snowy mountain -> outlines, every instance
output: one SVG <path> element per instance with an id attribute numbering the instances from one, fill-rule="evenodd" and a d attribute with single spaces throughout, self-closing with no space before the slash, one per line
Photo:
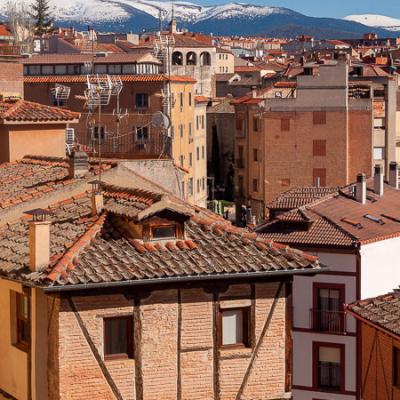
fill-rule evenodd
<path id="1" fill-rule="evenodd" d="M 350 15 L 344 18 L 344 20 L 357 22 L 371 27 L 376 27 L 385 29 L 396 32 L 396 31 L 400 31 L 400 19 L 397 19 L 390 17 L 380 15 L 366 14 L 364 15 Z"/>
<path id="2" fill-rule="evenodd" d="M 317 38 L 346 38 L 359 37 L 364 33 L 368 32 L 371 28 L 356 22 L 352 21 L 329 18 L 315 18 L 307 16 L 286 8 L 264 6 L 234 2 L 213 6 L 205 6 L 189 2 L 176 0 L 174 4 L 174 14 L 180 27 L 200 32 L 227 35 L 265 35 L 287 37 L 293 37 L 303 34 L 311 35 Z M 54 18 L 57 24 L 63 26 L 73 25 L 79 29 L 85 29 L 88 24 L 93 25 L 95 29 L 103 31 L 113 31 L 124 32 L 129 31 L 138 32 L 146 30 L 157 30 L 159 26 L 158 20 L 161 13 L 165 27 L 172 15 L 172 1 L 150 0 L 50 0 L 50 4 Z M 7 0 L 0 0 L 0 19 L 5 17 Z M 388 31 L 379 28 L 374 29 L 381 36 L 391 36 Z M 29 4 L 34 0 L 19 0 Z"/>

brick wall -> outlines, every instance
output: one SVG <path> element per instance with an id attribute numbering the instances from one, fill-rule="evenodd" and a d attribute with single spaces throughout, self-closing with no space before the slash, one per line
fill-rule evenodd
<path id="1" fill-rule="evenodd" d="M 231 286 L 228 291 L 215 295 L 200 289 L 177 289 L 153 291 L 150 295 L 135 302 L 119 295 L 84 297 L 74 297 L 74 304 L 99 354 L 103 356 L 103 317 L 134 314 L 135 360 L 103 361 L 124 400 L 210 399 L 231 400 L 236 399 L 238 394 L 240 399 L 276 399 L 281 397 L 285 390 L 285 290 L 283 286 L 268 328 L 265 326 L 279 283 L 257 283 Z M 75 315 L 66 299 L 56 300 L 50 323 L 49 374 L 50 399 L 92 399 L 95 392 L 97 400 L 115 398 L 91 350 Z M 216 349 L 215 344 L 216 321 L 214 311 L 218 305 L 218 301 L 237 301 L 238 297 L 251 300 L 254 335 L 251 348 L 229 349 Z"/>
<path id="2" fill-rule="evenodd" d="M 361 342 L 362 346 L 361 359 L 361 393 L 363 400 L 400 400 L 400 389 L 392 385 L 393 367 L 393 346 L 400 348 L 400 342 L 366 324 L 361 324 Z"/>
<path id="3" fill-rule="evenodd" d="M 10 94 L 24 96 L 23 73 L 23 69 L 22 64 L 17 63 L 0 61 L 0 94 Z"/>

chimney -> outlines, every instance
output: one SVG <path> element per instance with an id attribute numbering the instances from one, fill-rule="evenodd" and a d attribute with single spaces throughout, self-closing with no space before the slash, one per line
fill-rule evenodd
<path id="1" fill-rule="evenodd" d="M 89 182 L 92 186 L 92 200 L 91 198 L 92 206 L 92 214 L 95 215 L 99 215 L 102 211 L 104 208 L 104 199 L 101 186 L 102 185 L 102 181 L 98 180 L 94 180 L 94 181 Z"/>
<path id="2" fill-rule="evenodd" d="M 79 178 L 85 175 L 89 170 L 89 165 L 88 156 L 85 152 L 81 151 L 77 151 L 73 152 L 69 160 L 70 166 L 70 178 Z"/>
<path id="3" fill-rule="evenodd" d="M 399 166 L 397 162 L 390 162 L 389 169 L 389 185 L 396 189 L 399 189 Z"/>
<path id="4" fill-rule="evenodd" d="M 355 198 L 356 196 L 356 201 L 362 204 L 366 204 L 366 175 L 363 173 L 357 174 L 356 191 Z"/>
<path id="5" fill-rule="evenodd" d="M 381 197 L 384 195 L 384 184 L 383 173 L 383 169 L 382 165 L 376 164 L 374 168 L 374 192 Z"/>
<path id="6" fill-rule="evenodd" d="M 39 272 L 48 268 L 50 260 L 50 229 L 51 221 L 47 220 L 47 216 L 50 214 L 47 210 L 39 209 L 28 211 L 24 213 L 32 216 L 32 220 L 29 223 L 29 267 L 32 272 Z"/>

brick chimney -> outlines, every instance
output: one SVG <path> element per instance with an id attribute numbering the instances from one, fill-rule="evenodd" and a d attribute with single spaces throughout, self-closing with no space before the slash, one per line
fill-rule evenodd
<path id="1" fill-rule="evenodd" d="M 31 215 L 32 219 L 29 223 L 29 267 L 32 272 L 39 272 L 44 270 L 48 267 L 50 259 L 50 228 L 51 222 L 46 218 L 49 214 L 48 210 L 36 209 L 35 210 L 27 211 L 26 214 Z"/>
<path id="2" fill-rule="evenodd" d="M 94 180 L 94 181 L 89 182 L 92 186 L 92 196 L 91 200 L 92 204 L 92 214 L 95 215 L 99 215 L 102 211 L 104 208 L 104 199 L 102 190 L 101 185 L 102 185 L 102 181 L 98 180 Z"/>
<path id="3" fill-rule="evenodd" d="M 79 178 L 85 175 L 89 170 L 89 165 L 88 156 L 85 152 L 81 151 L 76 151 L 74 152 L 73 152 L 69 160 L 70 166 L 70 177 L 73 178 Z"/>
<path id="4" fill-rule="evenodd" d="M 357 175 L 356 189 L 355 197 L 357 202 L 358 202 L 362 204 L 366 204 L 366 175 L 363 173 L 361 173 Z"/>
<path id="5" fill-rule="evenodd" d="M 382 197 L 384 194 L 384 184 L 383 173 L 383 169 L 382 165 L 377 164 L 374 168 L 374 193 Z"/>
<path id="6" fill-rule="evenodd" d="M 389 185 L 396 189 L 399 189 L 399 166 L 397 162 L 390 162 L 389 171 Z"/>

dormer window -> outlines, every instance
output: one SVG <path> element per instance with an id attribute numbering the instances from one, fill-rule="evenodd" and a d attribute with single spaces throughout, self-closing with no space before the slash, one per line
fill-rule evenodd
<path id="1" fill-rule="evenodd" d="M 177 227 L 174 223 L 173 225 L 151 226 L 151 239 L 154 240 L 158 240 L 175 239 L 177 236 Z"/>

